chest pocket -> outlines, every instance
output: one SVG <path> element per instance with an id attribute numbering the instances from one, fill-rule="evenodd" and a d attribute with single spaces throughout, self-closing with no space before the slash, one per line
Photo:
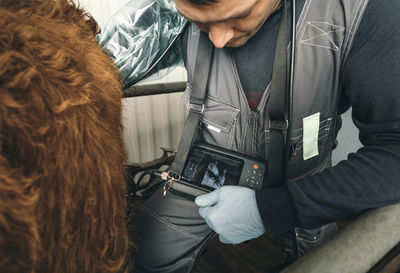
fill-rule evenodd
<path id="1" fill-rule="evenodd" d="M 292 131 L 291 144 L 291 158 L 302 155 L 303 147 L 303 132 L 302 128 L 297 130 Z M 321 151 L 325 146 L 326 140 L 329 134 L 331 128 L 332 118 L 327 118 L 320 123 L 320 126 L 318 134 L 318 150 Z"/>
<path id="2" fill-rule="evenodd" d="M 206 96 L 204 100 L 204 109 L 200 124 L 200 135 L 205 142 L 214 145 L 228 149 L 232 149 L 236 121 L 240 111 L 237 107 L 227 104 L 218 99 L 208 96 Z M 191 91 L 192 90 L 190 85 L 188 85 L 181 99 L 184 104 L 188 105 Z"/>
<path id="3" fill-rule="evenodd" d="M 320 126 L 318 132 L 318 141 L 317 146 L 319 155 L 306 160 L 303 159 L 303 129 L 301 128 L 292 131 L 292 135 L 290 141 L 290 156 L 288 164 L 288 178 L 298 178 L 314 173 L 322 162 L 330 153 L 331 145 L 328 145 L 329 141 L 332 131 L 331 129 L 332 125 L 332 118 L 328 118 L 321 121 Z"/>

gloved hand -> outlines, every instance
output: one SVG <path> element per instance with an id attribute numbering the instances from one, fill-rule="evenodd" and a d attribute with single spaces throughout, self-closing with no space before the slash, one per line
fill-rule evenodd
<path id="1" fill-rule="evenodd" d="M 222 243 L 236 244 L 258 237 L 263 234 L 265 230 L 257 205 L 254 190 L 240 186 L 223 186 L 218 189 L 210 193 L 199 196 L 195 199 L 195 203 L 200 206 L 199 213 L 205 220 L 209 227 L 219 234 L 219 238 Z"/>

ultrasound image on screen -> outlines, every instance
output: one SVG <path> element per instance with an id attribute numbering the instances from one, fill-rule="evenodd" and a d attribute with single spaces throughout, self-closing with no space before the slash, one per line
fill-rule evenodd
<path id="1" fill-rule="evenodd" d="M 241 160 L 221 155 L 196 147 L 195 147 L 190 154 L 187 163 L 183 172 L 183 177 L 191 182 L 191 183 L 203 186 L 207 188 L 216 189 L 224 185 L 237 185 L 239 180 L 243 163 Z"/>

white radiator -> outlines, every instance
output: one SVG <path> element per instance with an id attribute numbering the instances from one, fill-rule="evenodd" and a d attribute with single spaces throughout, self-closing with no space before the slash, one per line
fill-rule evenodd
<path id="1" fill-rule="evenodd" d="M 179 100 L 181 93 L 174 93 L 172 94 L 167 94 L 123 99 L 123 114 L 124 136 L 125 146 L 128 152 L 128 162 L 142 162 L 149 161 L 162 155 L 160 147 L 176 148 L 183 128 L 183 124 L 186 117 L 187 110 Z"/>

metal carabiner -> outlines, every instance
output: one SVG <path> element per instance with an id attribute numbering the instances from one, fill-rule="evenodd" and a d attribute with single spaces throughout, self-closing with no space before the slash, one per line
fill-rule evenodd
<path id="1" fill-rule="evenodd" d="M 182 178 L 181 177 L 180 175 L 170 171 L 168 172 L 164 172 L 161 174 L 161 178 L 166 181 L 163 187 L 163 196 L 167 195 L 166 194 L 171 188 L 174 181 L 178 181 Z"/>

